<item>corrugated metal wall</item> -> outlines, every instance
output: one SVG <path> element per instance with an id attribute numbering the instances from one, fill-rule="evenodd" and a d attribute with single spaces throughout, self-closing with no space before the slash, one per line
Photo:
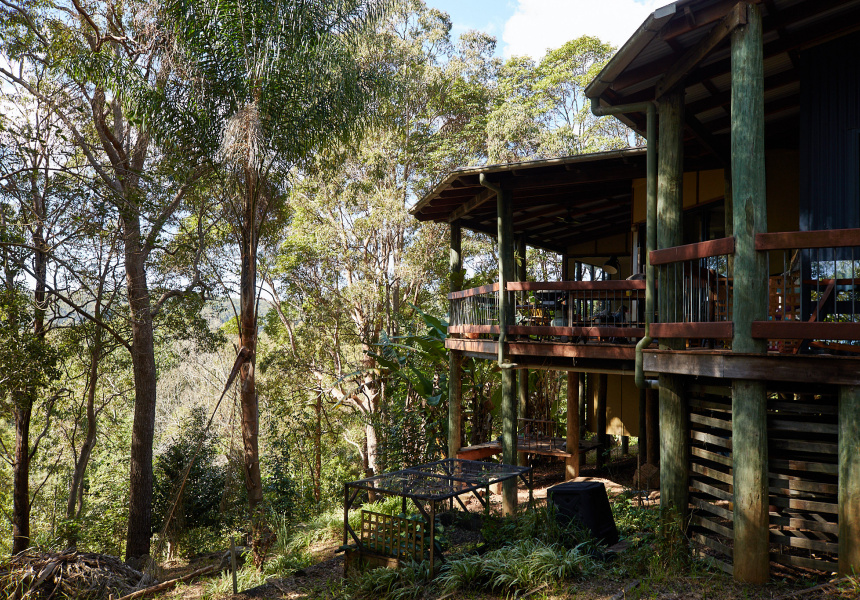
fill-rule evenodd
<path id="1" fill-rule="evenodd" d="M 860 227 L 860 61 L 856 50 L 860 45 L 860 34 L 853 34 L 801 52 L 801 88 L 800 145 L 801 160 L 800 229 L 815 230 Z"/>

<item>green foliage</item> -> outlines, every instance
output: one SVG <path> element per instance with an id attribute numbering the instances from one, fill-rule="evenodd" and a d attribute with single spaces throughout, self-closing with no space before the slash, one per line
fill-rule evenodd
<path id="1" fill-rule="evenodd" d="M 369 600 L 411 600 L 421 597 L 424 592 L 424 587 L 431 581 L 429 560 L 420 562 L 413 562 L 397 569 L 378 568 L 369 570 L 362 573 L 353 581 L 348 584 L 347 588 L 348 596 L 352 598 L 365 598 Z"/>
<path id="2" fill-rule="evenodd" d="M 482 528 L 482 536 L 490 547 L 501 547 L 513 541 L 537 540 L 549 545 L 556 545 L 568 548 L 592 546 L 596 543 L 592 538 L 590 531 L 574 521 L 560 522 L 557 518 L 554 506 L 550 505 L 527 509 L 518 514 L 516 519 L 494 516 L 485 516 Z"/>
<path id="3" fill-rule="evenodd" d="M 130 411 L 125 411 L 128 417 L 113 421 L 108 420 L 104 428 L 106 432 L 102 437 L 88 469 L 85 484 L 85 499 L 84 508 L 80 517 L 63 523 L 62 528 L 73 528 L 77 530 L 78 548 L 83 551 L 103 552 L 115 556 L 120 556 L 124 548 L 128 510 L 128 459 L 129 455 L 131 420 Z M 69 539 L 69 534 L 61 529 L 60 534 L 61 539 Z"/>
<path id="4" fill-rule="evenodd" d="M 58 366 L 59 356 L 57 350 L 45 337 L 34 333 L 32 325 L 33 317 L 28 299 L 17 289 L 1 288 L 0 293 L 0 374 L 0 411 L 24 409 L 38 401 L 44 389 L 53 381 L 61 377 Z M 27 368 L 20 367 L 27 364 Z"/>
<path id="5" fill-rule="evenodd" d="M 370 0 L 330 1 L 308 3 L 255 1 L 206 0 L 202 1 L 174 0 L 164 5 L 164 11 L 194 82 L 176 93 L 187 95 L 194 115 L 187 121 L 172 121 L 159 104 L 151 105 L 148 117 L 157 121 L 156 126 L 163 136 L 183 135 L 187 141 L 196 140 L 202 153 L 215 158 L 227 136 L 242 134 L 231 130 L 231 122 L 248 125 L 246 143 L 236 156 L 222 155 L 227 164 L 240 168 L 250 158 L 249 167 L 266 177 L 273 160 L 284 170 L 308 159 L 312 152 L 336 140 L 352 139 L 362 128 L 370 114 L 366 109 L 384 79 L 373 63 L 360 63 L 353 52 L 363 32 L 380 17 L 383 3 Z"/>
<path id="6" fill-rule="evenodd" d="M 593 37 L 583 36 L 568 42 L 558 49 L 548 51 L 538 64 L 528 57 L 512 57 L 501 67 L 498 80 L 498 93 L 487 123 L 488 151 L 490 162 L 511 162 L 519 160 L 573 155 L 629 146 L 630 131 L 615 118 L 596 118 L 592 114 L 583 90 L 613 54 L 614 48 Z"/>
<path id="7" fill-rule="evenodd" d="M 642 535 L 657 532 L 659 525 L 659 510 L 638 504 L 634 492 L 625 492 L 612 499 L 612 510 L 615 523 L 621 537 L 628 538 L 635 535 Z"/>
<path id="8" fill-rule="evenodd" d="M 285 550 L 292 551 L 303 550 L 314 544 L 327 540 L 334 541 L 340 539 L 343 534 L 344 520 L 342 505 L 339 510 L 335 509 L 320 514 L 308 522 L 298 525 L 290 538 Z M 373 503 L 367 503 L 349 512 L 349 523 L 354 531 L 360 531 L 361 525 L 361 509 L 384 514 L 393 515 L 401 515 L 402 499 L 395 496 L 391 496 Z M 407 504 L 407 511 L 415 510 Z M 407 512 L 407 514 L 414 514 L 414 512 Z"/>
<path id="9" fill-rule="evenodd" d="M 232 574 L 229 569 L 222 572 L 219 576 L 208 581 L 204 587 L 200 600 L 214 600 L 231 596 L 233 589 L 233 583 Z M 240 591 L 249 589 L 260 586 L 266 583 L 267 573 L 255 567 L 249 557 L 245 557 L 247 558 L 245 565 L 237 569 L 237 586 Z"/>
<path id="10" fill-rule="evenodd" d="M 202 407 L 193 407 L 178 433 L 155 459 L 154 470 L 153 511 L 153 527 L 159 529 L 163 528 L 175 501 L 176 507 L 166 535 L 173 543 L 188 544 L 183 538 L 194 528 L 211 528 L 217 531 L 223 525 L 218 511 L 225 485 L 225 468 L 216 464 L 217 450 L 215 435 L 206 429 L 206 415 Z M 188 474 L 184 490 L 179 494 L 182 481 L 188 465 L 199 448 L 199 452 Z M 198 552 L 202 548 L 193 548 Z"/>
<path id="11" fill-rule="evenodd" d="M 552 583 L 586 574 L 595 568 L 595 564 L 579 547 L 567 549 L 559 545 L 551 544 L 538 540 L 520 540 L 482 555 L 472 555 L 450 561 L 443 566 L 438 582 L 447 593 L 457 590 L 482 589 L 488 591 L 508 593 L 531 589 L 543 583 Z"/>

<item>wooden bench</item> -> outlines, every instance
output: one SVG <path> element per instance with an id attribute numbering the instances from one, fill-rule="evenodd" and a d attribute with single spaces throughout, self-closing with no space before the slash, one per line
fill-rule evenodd
<path id="1" fill-rule="evenodd" d="M 540 440 L 526 444 L 518 445 L 518 453 L 528 453 L 560 457 L 564 458 L 571 457 L 570 453 L 560 449 L 566 438 L 556 438 L 552 440 Z M 502 453 L 501 444 L 498 440 L 461 448 L 457 453 L 456 458 L 468 460 L 480 460 Z M 579 446 L 580 456 L 584 456 L 588 452 L 596 449 L 601 445 L 596 441 L 580 441 Z"/>

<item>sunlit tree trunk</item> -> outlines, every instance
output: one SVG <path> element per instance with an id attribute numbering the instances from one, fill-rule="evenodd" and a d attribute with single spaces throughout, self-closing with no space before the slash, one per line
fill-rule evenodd
<path id="1" fill-rule="evenodd" d="M 132 432 L 130 460 L 129 507 L 126 548 L 126 559 L 149 556 L 151 532 L 153 473 L 152 459 L 156 402 L 156 387 L 157 375 L 154 354 L 153 324 L 145 265 L 145 256 L 141 247 L 139 222 L 136 217 L 124 218 L 126 280 L 131 318 L 132 342 L 131 356 L 135 395 L 135 405 Z"/>

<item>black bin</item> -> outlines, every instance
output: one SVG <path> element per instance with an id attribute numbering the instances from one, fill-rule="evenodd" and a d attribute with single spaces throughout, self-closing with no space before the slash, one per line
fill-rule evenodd
<path id="1" fill-rule="evenodd" d="M 618 533 L 611 510 L 604 484 L 597 482 L 567 482 L 548 488 L 548 499 L 554 505 L 559 520 L 564 522 L 574 518 L 590 530 L 594 538 L 609 546 L 613 545 L 618 542 Z"/>

